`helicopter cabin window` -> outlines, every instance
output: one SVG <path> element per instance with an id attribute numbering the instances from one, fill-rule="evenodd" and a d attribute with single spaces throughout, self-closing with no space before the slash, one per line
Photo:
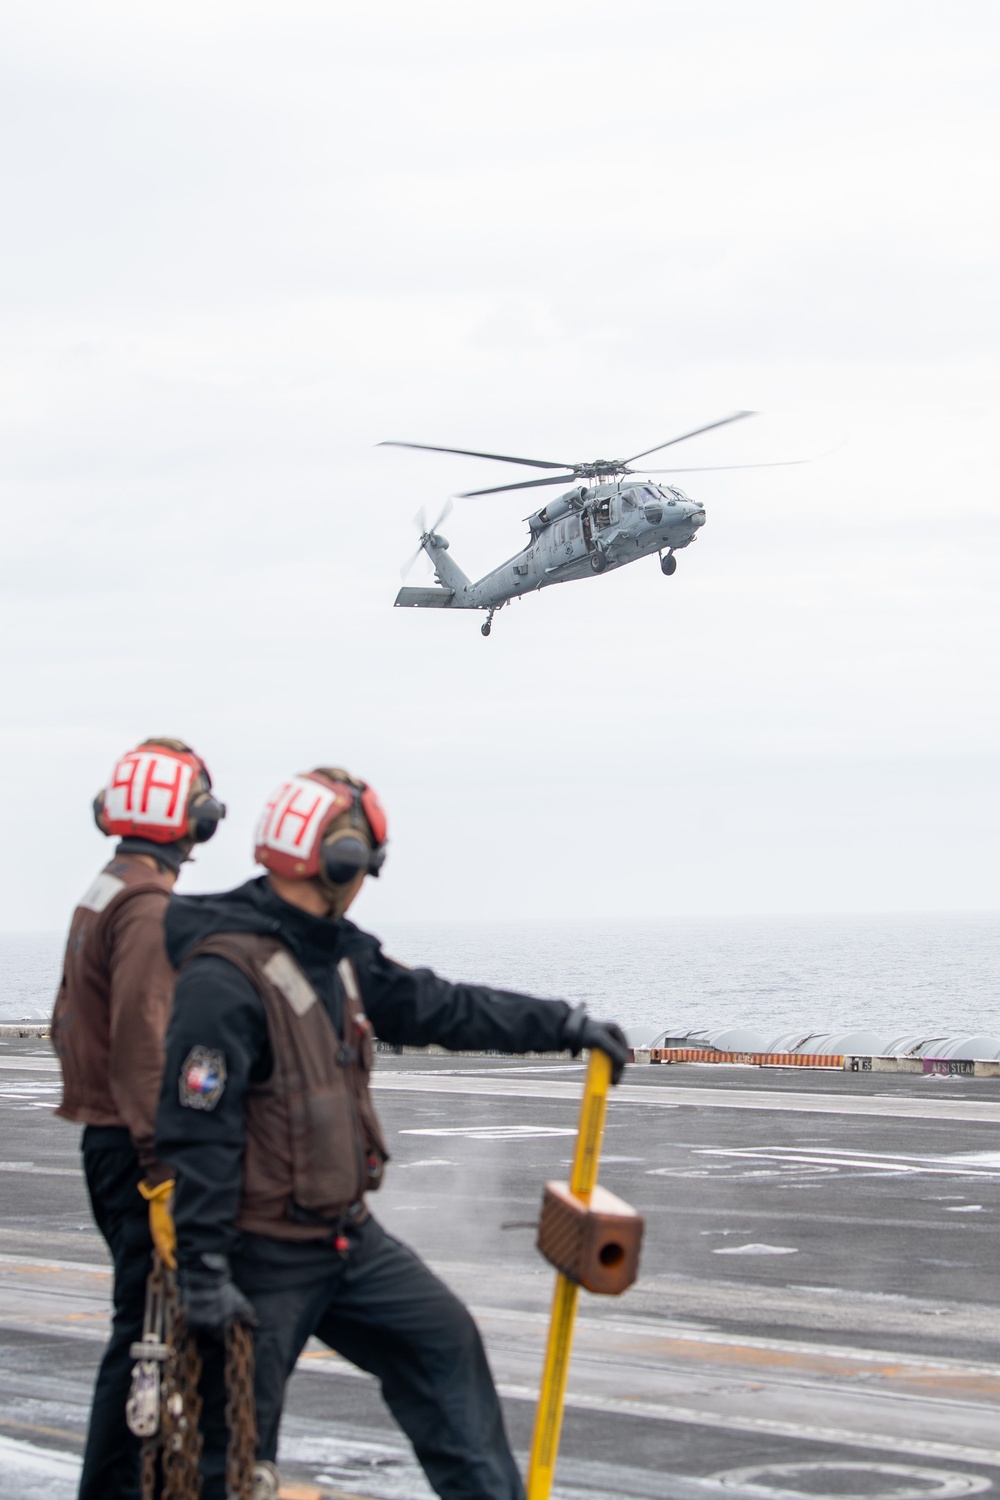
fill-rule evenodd
<path id="1" fill-rule="evenodd" d="M 571 541 L 580 537 L 581 533 L 580 518 L 575 516 L 568 519 L 566 523 L 566 540 Z"/>

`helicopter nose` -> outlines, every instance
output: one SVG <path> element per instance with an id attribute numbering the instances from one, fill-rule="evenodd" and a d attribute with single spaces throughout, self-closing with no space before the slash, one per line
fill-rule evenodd
<path id="1" fill-rule="evenodd" d="M 706 516 L 703 507 L 693 511 L 690 518 L 692 525 L 696 527 L 704 526 L 706 520 Z"/>

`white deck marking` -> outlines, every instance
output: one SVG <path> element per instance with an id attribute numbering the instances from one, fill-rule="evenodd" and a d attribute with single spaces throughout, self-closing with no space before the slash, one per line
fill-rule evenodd
<path id="1" fill-rule="evenodd" d="M 1000 1450 L 995 1439 L 1000 1392 L 1000 1366 L 795 1340 L 778 1340 L 673 1326 L 660 1319 L 584 1317 L 579 1318 L 568 1405 L 579 1410 L 781 1438 L 839 1444 L 851 1448 L 1000 1468 Z M 110 1276 L 101 1266 L 4 1256 L 0 1260 L 0 1325 L 97 1341 L 107 1336 Z M 484 1305 L 477 1298 L 474 1306 L 503 1395 L 534 1402 L 548 1318 L 546 1310 L 531 1311 Z M 312 1345 L 298 1367 L 321 1377 L 364 1378 L 342 1359 Z"/>
<path id="2" fill-rule="evenodd" d="M 714 1248 L 712 1253 L 719 1255 L 783 1255 L 799 1253 L 797 1247 L 778 1246 L 765 1243 L 750 1243 L 740 1246 Z"/>
<path id="3" fill-rule="evenodd" d="M 567 1407 L 614 1416 L 622 1416 L 781 1437 L 962 1462 L 1000 1469 L 1000 1449 L 955 1442 L 929 1440 L 906 1432 L 888 1430 L 879 1432 L 786 1419 L 772 1415 L 753 1416 L 733 1411 L 712 1410 L 709 1406 L 691 1406 L 580 1390 L 581 1371 L 579 1358 L 565 1400 Z M 370 1378 L 335 1354 L 318 1351 L 302 1356 L 297 1368 L 304 1372 L 349 1379 Z M 491 1354 L 498 1391 L 504 1398 L 537 1403 L 538 1385 L 506 1380 L 496 1372 L 503 1355 L 496 1349 Z M 825 1409 L 827 1389 L 816 1382 L 810 1391 L 818 1411 Z M 920 1406 L 932 1407 L 938 1404 L 919 1399 L 910 1415 L 914 1433 L 920 1428 Z M 757 1389 L 761 1389 L 761 1375 L 755 1374 Z M 478 1322 L 486 1321 L 481 1311 L 476 1310 Z M 544 1330 L 539 1329 L 539 1348 Z"/>
<path id="4" fill-rule="evenodd" d="M 883 1476 L 892 1486 L 877 1493 L 865 1484 L 865 1494 L 872 1500 L 958 1500 L 958 1497 L 982 1493 L 991 1488 L 991 1483 L 986 1477 L 904 1465 L 821 1460 L 786 1464 L 764 1464 L 725 1471 L 710 1477 L 726 1488 L 744 1489 L 747 1485 L 763 1497 L 785 1500 L 792 1494 L 822 1500 L 846 1493 L 846 1483 L 858 1484 L 862 1477 Z M 824 1496 L 815 1487 L 825 1481 L 836 1486 Z M 809 1490 L 799 1488 L 804 1481 Z M 900 1489 L 900 1478 L 906 1487 Z"/>
<path id="5" fill-rule="evenodd" d="M 693 1147 L 694 1155 L 738 1161 L 764 1161 L 776 1167 L 805 1166 L 819 1173 L 834 1173 L 847 1169 L 869 1172 L 886 1172 L 898 1175 L 944 1175 L 954 1177 L 995 1179 L 1000 1176 L 1000 1166 L 995 1153 L 966 1153 L 917 1155 L 912 1153 L 869 1152 L 828 1147 L 789 1147 L 776 1145 L 756 1147 Z M 649 1170 L 645 1175 L 673 1175 L 678 1169 Z"/>
<path id="6" fill-rule="evenodd" d="M 578 1392 L 568 1392 L 565 1401 L 566 1406 L 611 1415 L 619 1415 L 802 1440 L 977 1464 L 985 1467 L 1000 1468 L 1000 1450 L 957 1443 L 927 1441 L 917 1437 L 897 1436 L 890 1433 L 865 1433 L 839 1427 L 758 1417 L 715 1413 L 702 1409 L 635 1399 L 592 1396 Z M 537 1402 L 538 1387 L 508 1385 L 498 1380 L 497 1388 L 503 1397 Z"/>
<path id="7" fill-rule="evenodd" d="M 31 1443 L 0 1436 L 0 1494 L 23 1500 L 71 1500 L 76 1493 L 81 1469 L 81 1460 L 78 1456 L 52 1448 L 44 1448 Z"/>
<path id="8" fill-rule="evenodd" d="M 402 1129 L 397 1133 L 404 1135 L 439 1137 L 462 1137 L 473 1140 L 490 1141 L 531 1141 L 540 1137 L 576 1136 L 576 1129 L 543 1125 L 498 1124 L 491 1126 L 461 1126 L 430 1128 L 414 1128 Z"/>
<path id="9" fill-rule="evenodd" d="M 65 1168 L 40 1165 L 30 1162 L 0 1161 L 0 1172 L 9 1173 L 35 1175 L 52 1175 L 65 1176 L 80 1179 L 82 1174 L 78 1168 Z"/>
<path id="10" fill-rule="evenodd" d="M 626 1104 L 662 1109 L 683 1106 L 759 1111 L 792 1112 L 1000 1124 L 1000 1101 L 904 1096 L 893 1098 L 760 1089 L 693 1087 L 662 1085 L 630 1085 L 624 1082 L 613 1091 L 615 1107 Z M 427 1072 L 377 1072 L 371 1081 L 374 1088 L 386 1091 L 477 1095 L 516 1099 L 580 1100 L 580 1083 L 536 1078 L 523 1082 L 511 1077 L 501 1079 L 448 1076 Z"/>
<path id="11" fill-rule="evenodd" d="M 876 1095 L 833 1094 L 801 1090 L 749 1089 L 745 1087 L 682 1086 L 656 1083 L 645 1085 L 622 1083 L 614 1092 L 614 1101 L 656 1108 L 687 1106 L 737 1109 L 996 1123 L 1000 1124 L 1000 1100 L 880 1094 Z M 527 1068 L 489 1069 L 487 1074 L 453 1071 L 377 1071 L 372 1081 L 375 1088 L 408 1092 L 448 1093 L 536 1099 L 580 1099 L 580 1086 L 577 1075 L 571 1080 L 543 1075 L 554 1071 L 579 1073 L 579 1065 L 557 1065 L 524 1078 Z M 60 1067 L 56 1056 L 0 1057 L 0 1074 L 6 1069 L 57 1074 Z"/>

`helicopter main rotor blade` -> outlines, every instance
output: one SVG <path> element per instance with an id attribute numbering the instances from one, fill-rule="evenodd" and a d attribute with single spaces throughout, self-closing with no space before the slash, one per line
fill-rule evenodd
<path id="1" fill-rule="evenodd" d="M 475 457 L 527 466 L 552 469 L 574 468 L 572 464 L 536 460 L 476 451 L 389 440 L 378 443 L 377 446 L 396 446 L 405 448 Z"/>
<path id="2" fill-rule="evenodd" d="M 450 496 L 446 501 L 436 520 L 430 528 L 430 535 L 436 533 L 437 529 L 451 513 L 453 509 L 453 501 Z"/>
<path id="3" fill-rule="evenodd" d="M 572 473 L 529 481 L 459 493 L 459 498 L 469 498 L 479 496 L 538 487 L 572 483 L 577 476 Z"/>
<path id="4" fill-rule="evenodd" d="M 629 464 L 640 458 L 686 440 L 700 434 L 756 414 L 752 411 L 740 410 L 722 419 L 698 428 L 636 454 L 625 460 L 624 464 Z"/>
<path id="5" fill-rule="evenodd" d="M 703 466 L 684 468 L 660 468 L 634 471 L 638 473 L 684 473 L 744 469 L 754 469 L 766 467 L 794 466 L 814 462 L 813 457 L 804 459 L 785 461 L 775 461 L 763 463 L 725 465 L 717 466 Z"/>

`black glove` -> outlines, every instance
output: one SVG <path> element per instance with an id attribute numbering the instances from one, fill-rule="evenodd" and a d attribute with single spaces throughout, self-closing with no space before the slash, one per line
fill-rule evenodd
<path id="1" fill-rule="evenodd" d="M 220 1336 L 237 1321 L 254 1328 L 258 1322 L 253 1307 L 233 1281 L 227 1257 L 219 1254 L 202 1254 L 194 1265 L 181 1267 L 179 1278 L 180 1297 L 189 1330 Z"/>
<path id="2" fill-rule="evenodd" d="M 620 1080 L 629 1057 L 630 1049 L 626 1035 L 615 1022 L 602 1022 L 591 1019 L 582 1005 L 573 1009 L 564 1024 L 562 1042 L 576 1057 L 582 1049 L 600 1050 L 608 1056 L 612 1065 L 612 1083 L 617 1084 Z"/>

